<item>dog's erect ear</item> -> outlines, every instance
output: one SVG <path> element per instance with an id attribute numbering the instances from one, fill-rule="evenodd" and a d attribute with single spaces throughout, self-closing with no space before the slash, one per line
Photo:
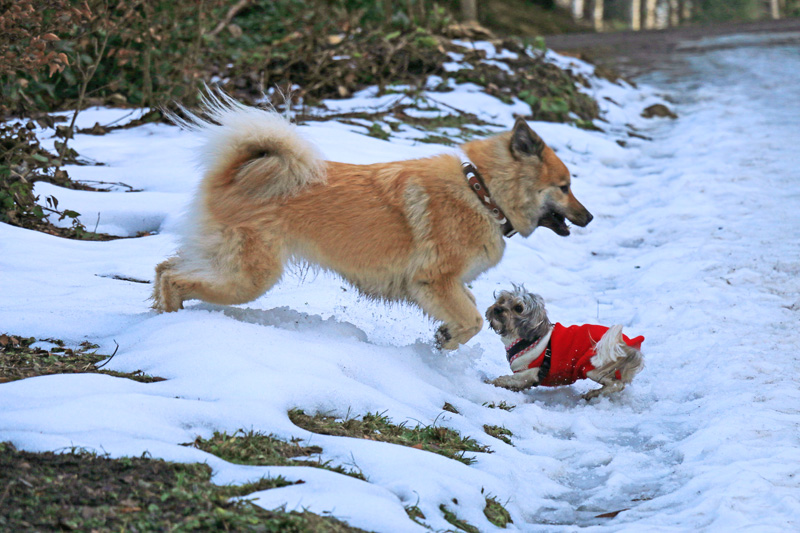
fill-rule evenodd
<path id="1" fill-rule="evenodd" d="M 517 157 L 524 155 L 527 156 L 535 156 L 540 157 L 545 146 L 544 141 L 530 128 L 525 120 L 521 118 L 517 118 L 514 127 L 512 131 L 510 147 L 511 153 Z"/>

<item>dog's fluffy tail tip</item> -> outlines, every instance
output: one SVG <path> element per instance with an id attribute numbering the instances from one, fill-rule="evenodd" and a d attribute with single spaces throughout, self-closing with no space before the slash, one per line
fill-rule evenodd
<path id="1" fill-rule="evenodd" d="M 595 367 L 602 366 L 625 357 L 625 353 L 622 347 L 623 342 L 622 331 L 623 326 L 620 323 L 609 328 L 597 343 L 595 348 L 596 356 L 594 357 L 596 364 L 593 363 Z"/>
<path id="2" fill-rule="evenodd" d="M 606 368 L 611 370 L 620 371 L 621 379 L 624 383 L 629 383 L 637 373 L 644 368 L 644 356 L 640 350 L 625 343 L 622 333 L 623 326 L 619 324 L 612 327 L 605 333 L 596 346 L 596 355 L 591 359 L 594 367 L 600 369 Z"/>
<path id="3" fill-rule="evenodd" d="M 321 155 L 313 145 L 303 138 L 291 122 L 273 108 L 258 108 L 244 105 L 220 89 L 207 88 L 201 99 L 200 111 L 195 113 L 182 108 L 183 117 L 171 113 L 170 118 L 181 127 L 199 133 L 204 140 L 200 155 L 207 177 L 225 183 L 236 181 L 248 195 L 262 197 L 291 195 L 313 182 L 324 180 L 324 163 Z"/>

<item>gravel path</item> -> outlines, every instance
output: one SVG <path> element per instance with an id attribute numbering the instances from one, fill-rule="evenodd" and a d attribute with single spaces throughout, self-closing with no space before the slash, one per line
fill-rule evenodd
<path id="1" fill-rule="evenodd" d="M 614 67 L 627 76 L 636 76 L 657 69 L 669 68 L 682 64 L 682 56 L 687 53 L 695 52 L 700 48 L 705 49 L 738 46 L 744 45 L 743 37 L 749 35 L 759 37 L 757 45 L 765 45 L 764 36 L 769 35 L 769 44 L 800 42 L 800 18 L 771 20 L 743 23 L 730 23 L 700 26 L 688 26 L 663 30 L 610 32 L 606 33 L 579 33 L 545 36 L 547 45 L 555 51 L 581 55 L 600 65 Z M 708 38 L 738 35 L 738 39 L 727 41 L 718 39 L 711 45 L 703 42 Z"/>

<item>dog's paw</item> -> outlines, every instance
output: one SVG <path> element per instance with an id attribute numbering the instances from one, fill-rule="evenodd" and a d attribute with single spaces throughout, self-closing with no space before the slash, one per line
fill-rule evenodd
<path id="1" fill-rule="evenodd" d="M 600 396 L 603 394 L 603 388 L 598 389 L 594 390 L 588 392 L 581 396 L 586 401 L 591 401 L 591 400 Z"/>
<path id="2" fill-rule="evenodd" d="M 437 331 L 435 335 L 435 344 L 438 349 L 443 350 L 455 350 L 458 346 L 458 342 L 454 341 L 450 332 L 446 325 L 442 325 Z"/>
<path id="3" fill-rule="evenodd" d="M 512 375 L 507 376 L 502 376 L 493 380 L 486 381 L 490 384 L 502 388 L 517 392 L 526 389 L 530 387 L 522 383 Z"/>

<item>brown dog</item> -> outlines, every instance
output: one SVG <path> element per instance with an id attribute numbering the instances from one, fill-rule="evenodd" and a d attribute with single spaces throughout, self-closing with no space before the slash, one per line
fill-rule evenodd
<path id="1" fill-rule="evenodd" d="M 443 324 L 436 335 L 439 346 L 451 350 L 480 332 L 482 317 L 466 284 L 499 262 L 504 250 L 503 235 L 515 231 L 527 237 L 540 225 L 565 236 L 570 234 L 564 218 L 584 227 L 593 217 L 571 193 L 569 169 L 520 118 L 512 131 L 460 146 L 475 167 L 465 167 L 473 179 L 468 183 L 459 155 L 451 153 L 424 159 L 366 165 L 326 162 L 279 113 L 241 105 L 224 95 L 213 95 L 204 103 L 208 121 L 193 115 L 181 124 L 200 131 L 207 140 L 204 148 L 205 172 L 178 254 L 157 266 L 153 297 L 155 309 L 168 312 L 181 309 L 184 300 L 197 299 L 219 304 L 241 304 L 255 299 L 279 281 L 288 260 L 304 261 L 336 272 L 368 296 L 387 300 L 412 302 Z"/>

